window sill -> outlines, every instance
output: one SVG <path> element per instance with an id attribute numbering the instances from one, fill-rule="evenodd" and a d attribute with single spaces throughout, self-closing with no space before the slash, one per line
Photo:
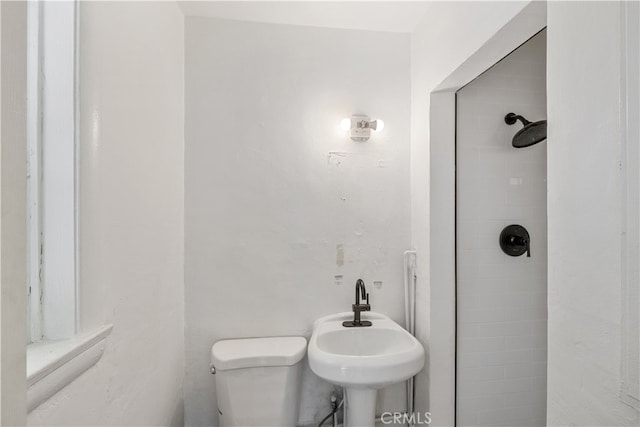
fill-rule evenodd
<path id="1" fill-rule="evenodd" d="M 48 341 L 27 345 L 27 413 L 32 411 L 74 380 L 100 360 L 104 352 L 106 338 L 111 332 L 114 325 L 107 325 L 91 333 L 79 335 L 70 339 L 57 341 Z"/>

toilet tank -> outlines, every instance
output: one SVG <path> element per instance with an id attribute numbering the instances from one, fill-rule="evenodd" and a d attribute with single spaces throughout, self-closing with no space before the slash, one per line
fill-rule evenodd
<path id="1" fill-rule="evenodd" d="M 298 419 L 300 388 L 302 373 L 302 361 L 306 353 L 307 345 L 306 339 L 302 337 L 271 337 L 267 338 L 234 339 L 219 341 L 214 344 L 211 351 L 212 370 L 215 374 L 218 413 L 221 426 L 295 426 Z"/>

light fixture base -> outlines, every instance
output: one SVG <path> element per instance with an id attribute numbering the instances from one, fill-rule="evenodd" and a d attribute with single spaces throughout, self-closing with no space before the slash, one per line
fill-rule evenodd
<path id="1" fill-rule="evenodd" d="M 353 115 L 351 118 L 351 126 L 349 130 L 349 134 L 350 138 L 354 141 L 360 142 L 364 142 L 370 139 L 371 133 L 371 129 L 369 125 L 370 121 L 370 117 L 365 115 Z"/>

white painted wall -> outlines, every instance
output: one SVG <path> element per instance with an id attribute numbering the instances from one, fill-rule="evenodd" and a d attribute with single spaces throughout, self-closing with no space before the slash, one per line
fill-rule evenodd
<path id="1" fill-rule="evenodd" d="M 622 396 L 625 401 L 640 410 L 640 309 L 640 236 L 640 3 L 628 2 L 622 4 L 623 16 L 623 51 L 621 64 L 623 77 L 622 90 L 622 104 L 621 137 L 623 168 L 623 215 L 622 274 L 622 296 L 623 300 L 622 319 L 623 332 L 622 341 L 622 375 L 623 379 Z"/>
<path id="2" fill-rule="evenodd" d="M 457 189 L 456 193 L 457 223 L 457 425 L 544 425 L 546 420 L 547 261 L 546 190 L 546 142 L 519 149 L 512 147 L 512 136 L 523 127 L 520 123 L 509 127 L 503 120 L 509 111 L 522 115 L 532 122 L 546 119 L 546 33 L 542 32 L 457 92 L 457 144 L 456 153 Z M 521 224 L 531 235 L 531 256 L 512 257 L 504 254 L 497 242 L 501 232 L 509 224 Z"/>
<path id="3" fill-rule="evenodd" d="M 331 28 L 407 33 L 411 33 L 429 7 L 429 1 L 382 1 L 378 0 L 370 1 L 365 0 L 355 1 L 212 1 L 205 1 L 177 0 L 186 16 L 195 16 L 243 21 Z"/>
<path id="4" fill-rule="evenodd" d="M 430 141 L 430 93 L 435 89 L 522 10 L 530 2 L 434 2 L 412 36 L 411 65 L 412 100 L 411 109 L 412 124 L 411 139 L 411 182 L 412 242 L 418 253 L 417 332 L 419 339 L 426 344 L 429 369 L 420 374 L 416 383 L 416 411 L 431 410 L 433 425 L 454 425 L 454 370 L 455 366 L 454 347 L 455 341 L 454 316 L 454 254 L 452 245 L 454 196 L 453 189 L 436 182 L 432 185 L 430 175 L 453 181 L 453 147 L 446 139 Z M 487 68 L 513 48 L 509 43 L 502 43 L 476 61 L 465 83 Z M 535 30 L 527 36 L 528 22 L 523 22 L 511 32 L 517 36 L 509 39 L 517 44 L 518 37 L 528 38 Z M 442 160 L 434 161 L 437 171 L 430 168 L 431 155 L 443 155 Z M 438 116 L 436 111 L 436 121 L 447 121 L 448 117 Z M 431 251 L 431 242 L 438 242 L 437 250 Z M 442 163 L 448 158 L 451 163 Z"/>
<path id="5" fill-rule="evenodd" d="M 0 81 L 0 108 L 2 127 L 0 135 L 0 167 L 1 173 L 0 204 L 2 208 L 0 222 L 0 263 L 2 267 L 0 279 L 1 290 L 0 301 L 0 424 L 10 426 L 24 425 L 26 408 L 26 271 L 26 73 L 26 2 L 1 2 L 0 7 L 0 38 L 1 42 Z"/>
<path id="6" fill-rule="evenodd" d="M 638 426 L 638 412 L 621 401 L 621 348 L 623 311 L 621 267 L 622 187 L 620 116 L 621 112 L 621 15 L 619 2 L 582 2 L 578 3 L 550 2 L 548 8 L 549 36 L 548 65 L 548 102 L 549 134 L 548 157 L 549 197 L 549 328 L 548 425 L 563 425 Z"/>
<path id="7" fill-rule="evenodd" d="M 351 309 L 356 278 L 363 278 L 371 295 L 372 308 L 403 322 L 402 252 L 410 246 L 409 155 L 410 80 L 409 71 L 409 35 L 249 23 L 202 18 L 186 18 L 186 48 L 185 263 L 187 369 L 185 387 L 186 425 L 217 425 L 214 378 L 209 373 L 211 344 L 223 338 L 284 335 L 310 336 L 313 320 L 323 315 Z M 327 412 L 331 386 L 321 382 L 307 369 L 304 377 L 300 423 L 317 423 Z M 354 143 L 339 130 L 340 119 L 359 112 L 385 120 L 385 129 L 365 143 Z M 404 407 L 403 392 L 386 393 L 388 410 Z M 336 286 L 334 275 L 343 275 L 342 283 Z M 382 281 L 381 289 L 374 289 L 373 281 Z"/>
<path id="8" fill-rule="evenodd" d="M 0 279 L 0 389 L 2 386 L 2 356 L 2 348 L 4 347 L 2 339 L 6 332 L 3 331 L 2 323 L 2 282 Z M 2 141 L 1 135 L 2 129 L 1 122 L 2 124 L 2 70 L 0 66 L 0 187 L 1 189 L 2 153 L 1 147 Z M 1 48 L 2 34 L 2 9 L 0 6 L 0 59 L 3 51 Z M 0 245 L 0 276 L 1 278 L 2 264 L 2 249 Z M 0 398 L 0 424 L 2 421 L 2 411 L 3 403 Z M 0 242 L 2 237 L 2 219 L 0 214 Z M 1 213 L 2 201 L 0 196 L 0 211 Z M 6 413 L 8 408 L 4 408 Z M 6 323 L 5 328 L 6 330 Z"/>
<path id="9" fill-rule="evenodd" d="M 101 361 L 28 416 L 28 425 L 181 425 L 183 417 L 182 390 L 184 360 L 183 239 L 183 151 L 183 109 L 184 19 L 177 5 L 170 2 L 83 2 L 80 6 L 80 130 L 79 153 L 80 180 L 79 203 L 81 328 L 88 332 L 101 324 L 114 323 L 114 328 Z"/>

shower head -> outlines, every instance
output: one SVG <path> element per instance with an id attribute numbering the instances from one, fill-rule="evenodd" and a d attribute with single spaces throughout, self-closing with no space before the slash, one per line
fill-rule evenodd
<path id="1" fill-rule="evenodd" d="M 519 119 L 524 126 L 524 127 L 515 134 L 512 140 L 513 147 L 518 148 L 528 147 L 537 143 L 545 140 L 547 136 L 547 121 L 543 120 L 535 122 L 530 122 L 523 117 L 514 113 L 510 113 L 505 116 L 505 122 L 509 125 L 514 125 Z"/>

